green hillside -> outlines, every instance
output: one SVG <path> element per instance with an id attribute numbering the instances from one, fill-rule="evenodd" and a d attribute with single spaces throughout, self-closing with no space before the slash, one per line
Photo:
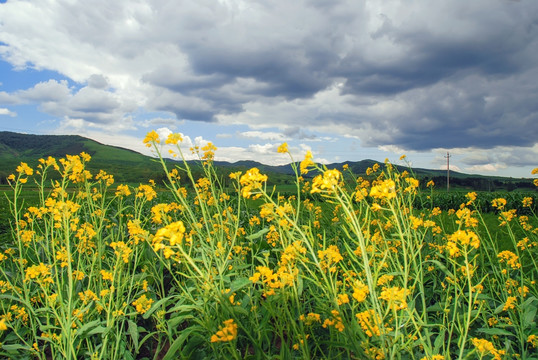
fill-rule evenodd
<path id="1" fill-rule="evenodd" d="M 0 184 L 5 183 L 7 176 L 13 172 L 20 162 L 26 162 L 33 167 L 37 165 L 38 159 L 50 156 L 61 158 L 67 154 L 74 155 L 85 152 L 93 157 L 87 169 L 94 173 L 101 169 L 113 174 L 117 182 L 134 183 L 146 182 L 149 178 L 161 183 L 165 178 L 160 163 L 155 159 L 127 149 L 105 145 L 90 139 L 75 135 L 32 135 L 9 132 L 0 132 Z M 465 189 L 492 191 L 497 190 L 518 190 L 536 191 L 536 187 L 532 183 L 532 179 L 518 179 L 465 174 L 451 171 L 451 187 Z M 294 173 L 291 165 L 273 166 L 263 164 L 253 161 L 240 161 L 233 163 L 216 161 L 215 165 L 225 179 L 230 172 L 245 171 L 253 167 L 258 167 L 262 173 L 269 174 L 270 184 L 294 184 Z M 438 189 L 446 186 L 446 171 L 427 169 L 415 168 L 411 170 L 424 184 L 430 180 L 434 180 Z M 378 162 L 371 160 L 362 161 L 327 164 L 327 168 L 331 169 L 335 168 L 341 169 L 346 163 L 354 174 L 364 175 L 367 169 Z M 200 167 L 193 161 L 190 166 L 196 173 Z M 402 166 L 395 166 L 399 171 L 410 170 Z M 310 173 L 305 177 L 312 177 L 315 173 Z M 172 163 L 174 160 L 166 160 Z M 381 168 L 385 165 L 380 163 Z"/>
<path id="2" fill-rule="evenodd" d="M 116 179 L 123 182 L 135 182 L 150 178 L 161 173 L 161 167 L 154 159 L 131 150 L 102 144 L 90 139 L 75 135 L 31 135 L 8 132 L 0 132 L 0 176 L 4 178 L 11 173 L 21 161 L 26 162 L 32 166 L 37 165 L 38 159 L 50 156 L 58 158 L 65 157 L 66 154 L 75 155 L 86 152 L 93 158 L 87 167 L 91 171 L 104 170 L 115 175 Z"/>

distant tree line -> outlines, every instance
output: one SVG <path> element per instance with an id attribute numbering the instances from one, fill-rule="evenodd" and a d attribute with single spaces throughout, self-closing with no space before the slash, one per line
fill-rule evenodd
<path id="1" fill-rule="evenodd" d="M 450 188 L 462 188 L 477 191 L 485 191 L 489 192 L 500 191 L 512 191 L 517 190 L 532 191 L 536 191 L 537 187 L 533 184 L 532 179 L 515 179 L 509 178 L 505 180 L 497 179 L 493 179 L 485 177 L 455 177 L 450 179 Z M 447 180 L 445 176 L 438 176 L 434 177 L 424 177 L 421 182 L 424 187 L 430 180 L 434 181 L 436 189 L 446 188 Z"/>

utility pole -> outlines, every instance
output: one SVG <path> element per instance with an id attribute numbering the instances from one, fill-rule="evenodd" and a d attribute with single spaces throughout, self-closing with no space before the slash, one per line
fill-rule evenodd
<path id="1" fill-rule="evenodd" d="M 447 150 L 447 155 L 445 157 L 447 160 L 447 192 L 449 192 L 450 186 L 450 173 L 449 160 L 451 156 Z"/>

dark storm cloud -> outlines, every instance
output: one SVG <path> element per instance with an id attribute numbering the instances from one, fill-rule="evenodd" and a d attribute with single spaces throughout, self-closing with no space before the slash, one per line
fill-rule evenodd
<path id="1" fill-rule="evenodd" d="M 147 82 L 187 96 L 202 99 L 207 106 L 196 111 L 189 103 L 163 104 L 159 109 L 171 110 L 180 117 L 193 120 L 212 121 L 220 114 L 242 113 L 245 103 L 280 98 L 290 101 L 311 98 L 338 82 L 344 83 L 340 94 L 350 96 L 346 102 L 356 104 L 356 114 L 349 110 L 330 114 L 306 112 L 297 121 L 306 127 L 328 122 L 350 126 L 366 145 L 395 145 L 406 149 L 419 150 L 457 147 L 532 146 L 538 137 L 535 95 L 538 89 L 535 85 L 538 54 L 537 3 L 527 2 L 516 3 L 499 1 L 469 4 L 457 1 L 438 5 L 424 2 L 405 13 L 380 6 L 377 12 L 345 2 L 310 1 L 296 7 L 281 4 L 260 6 L 265 21 L 258 23 L 235 23 L 224 10 L 212 12 L 214 23 L 190 22 L 199 31 L 194 38 L 180 38 L 177 45 L 186 56 L 191 73 L 159 69 L 145 76 Z M 405 112 L 389 109 L 382 115 L 367 115 L 361 107 L 361 103 L 382 103 L 391 101 L 406 102 Z M 240 79 L 248 79 L 253 82 L 247 87 L 240 86 Z M 302 19 L 302 13 L 311 17 L 311 21 Z M 272 36 L 271 30 L 281 35 Z M 269 19 L 276 22 L 272 28 Z"/>
<path id="2" fill-rule="evenodd" d="M 469 76 L 458 80 L 454 79 L 423 89 L 414 89 L 400 95 L 401 102 L 413 105 L 402 112 L 390 114 L 389 120 L 378 122 L 371 120 L 376 130 L 370 132 L 374 136 L 367 142 L 373 145 L 380 142 L 395 144 L 405 149 L 418 150 L 426 150 L 436 148 L 457 148 L 472 147 L 485 149 L 497 146 L 533 146 L 538 138 L 538 107 L 535 100 L 535 95 L 538 91 L 538 87 L 533 83 L 535 76 L 528 74 L 528 78 L 523 75 L 508 79 L 488 80 L 479 76 Z M 387 139 L 375 134 L 386 134 L 383 127 L 390 127 L 396 130 Z"/>
<path id="3" fill-rule="evenodd" d="M 503 23 L 493 24 L 496 15 L 489 18 L 486 11 L 481 18 L 469 19 L 468 30 L 457 34 L 449 27 L 432 30 L 427 27 L 409 29 L 403 26 L 399 27 L 392 25 L 391 20 L 385 17 L 383 26 L 371 36 L 373 41 L 387 40 L 399 53 L 392 59 L 368 58 L 366 49 L 359 49 L 347 55 L 341 62 L 338 73 L 347 79 L 345 91 L 349 93 L 366 94 L 396 94 L 407 90 L 432 84 L 458 73 L 467 72 L 477 73 L 486 76 L 507 76 L 521 71 L 533 63 L 537 55 L 536 42 L 538 31 L 536 20 L 527 16 L 519 17 L 515 13 Z"/>
<path id="4" fill-rule="evenodd" d="M 311 59 L 299 49 L 274 48 L 255 51 L 243 49 L 235 53 L 219 48 L 194 48 L 190 54 L 190 62 L 196 74 L 226 74 L 231 77 L 252 78 L 267 86 L 253 95 L 260 95 L 268 97 L 280 96 L 290 99 L 308 97 L 327 87 L 332 82 L 323 66 L 325 62 L 315 58 Z M 323 64 L 311 64 L 316 61 Z"/>
<path id="5" fill-rule="evenodd" d="M 500 146 L 533 147 L 538 138 L 538 4 L 536 0 L 509 1 L 502 0 L 376 1 L 336 0 L 258 1 L 227 0 L 169 1 L 163 0 L 113 1 L 96 0 L 97 4 L 88 2 L 18 3 L 20 13 L 0 16 L 0 55 L 14 64 L 29 64 L 59 71 L 80 83 L 87 83 L 87 88 L 70 98 L 71 90 L 66 85 L 48 84 L 20 94 L 0 92 L 0 100 L 6 105 L 24 97 L 38 101 L 57 116 L 80 117 L 94 122 L 121 119 L 131 111 L 130 98 L 136 98 L 139 106 L 151 111 L 170 111 L 181 120 L 234 122 L 254 126 L 309 129 L 295 134 L 299 137 L 314 131 L 326 131 L 359 137 L 363 145 L 373 146 L 390 145 L 413 150 L 462 147 L 489 148 Z M 28 23 L 27 18 L 35 18 L 46 13 L 43 24 Z M 61 91 L 48 91 L 53 85 Z"/>

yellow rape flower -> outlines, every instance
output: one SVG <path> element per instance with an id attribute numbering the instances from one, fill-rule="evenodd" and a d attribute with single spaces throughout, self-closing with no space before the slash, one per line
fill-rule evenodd
<path id="1" fill-rule="evenodd" d="M 500 209 L 502 209 L 506 206 L 507 202 L 507 200 L 503 198 L 495 198 L 497 199 L 493 199 L 491 202 L 492 207 Z"/>
<path id="2" fill-rule="evenodd" d="M 135 245 L 142 241 L 144 241 L 147 237 L 149 233 L 149 232 L 143 229 L 140 225 L 140 220 L 129 220 L 127 224 L 128 231 L 131 239 L 133 239 L 133 241 Z"/>
<path id="3" fill-rule="evenodd" d="M 160 143 L 159 136 L 154 130 L 152 130 L 146 134 L 146 136 L 143 141 L 144 144 L 146 144 L 146 147 L 151 147 L 151 143 L 153 142 L 156 143 Z"/>
<path id="4" fill-rule="evenodd" d="M 394 276 L 393 275 L 389 275 L 385 274 L 380 277 L 379 278 L 377 281 L 377 286 L 381 286 L 385 285 L 389 283 L 393 280 Z"/>
<path id="5" fill-rule="evenodd" d="M 237 338 L 237 333 L 238 325 L 234 323 L 234 319 L 228 319 L 223 322 L 223 326 L 220 326 L 218 331 L 213 335 L 211 337 L 211 342 L 227 342 L 232 341 Z"/>
<path id="6" fill-rule="evenodd" d="M 478 352 L 483 356 L 488 354 L 492 355 L 494 360 L 500 360 L 503 358 L 500 356 L 505 354 L 505 350 L 497 350 L 492 343 L 484 339 L 472 338 L 472 342 Z"/>
<path id="7" fill-rule="evenodd" d="M 163 228 L 159 229 L 152 240 L 152 244 L 156 250 L 156 251 L 164 247 L 162 246 L 156 244 L 161 244 L 165 240 L 169 241 L 170 246 L 180 245 L 184 237 L 186 229 L 182 221 L 178 221 L 173 223 L 172 223 Z"/>
<path id="8" fill-rule="evenodd" d="M 165 142 L 167 144 L 171 144 L 175 145 L 179 142 L 183 142 L 183 138 L 181 134 L 177 133 L 172 133 L 170 134 L 169 134 Z"/>
<path id="9" fill-rule="evenodd" d="M 126 197 L 130 195 L 131 193 L 131 192 L 128 185 L 125 185 L 121 184 L 117 186 L 117 191 L 116 189 L 115 195 L 119 197 Z"/>
<path id="10" fill-rule="evenodd" d="M 458 230 L 449 236 L 446 247 L 449 252 L 450 256 L 456 257 L 460 255 L 460 251 L 458 245 L 470 246 L 477 249 L 480 245 L 480 241 L 477 234 L 472 231 L 464 230 Z"/>
<path id="11" fill-rule="evenodd" d="M 311 194 L 324 192 L 326 191 L 329 192 L 333 192 L 338 185 L 342 176 L 341 172 L 337 169 L 328 170 L 324 171 L 323 175 L 319 175 L 314 178 L 312 182 L 312 187 Z"/>
<path id="12" fill-rule="evenodd" d="M 299 320 L 303 322 L 305 325 L 309 326 L 316 322 L 319 323 L 321 323 L 321 318 L 320 314 L 314 313 L 311 312 L 306 315 L 300 315 Z"/>
<path id="13" fill-rule="evenodd" d="M 92 301 L 96 301 L 99 300 L 97 296 L 93 291 L 88 289 L 87 291 L 81 292 L 78 293 L 80 299 L 83 303 L 85 305 Z"/>
<path id="14" fill-rule="evenodd" d="M 467 206 L 471 204 L 475 201 L 477 197 L 477 193 L 475 192 L 470 192 L 465 195 L 468 199 L 468 202 L 466 204 Z"/>
<path id="15" fill-rule="evenodd" d="M 5 318 L 1 318 L 0 321 L 0 331 L 4 331 L 8 330 L 7 323 L 6 325 L 6 320 Z"/>
<path id="16" fill-rule="evenodd" d="M 248 198 L 252 195 L 254 190 L 262 189 L 263 185 L 267 181 L 268 177 L 267 175 L 261 174 L 257 168 L 253 168 L 249 170 L 244 174 L 240 177 L 240 183 L 243 187 L 241 191 L 243 197 Z"/>
<path id="17" fill-rule="evenodd" d="M 503 307 L 503 311 L 506 311 L 510 309 L 514 309 L 515 308 L 515 304 L 517 300 L 516 297 L 512 296 L 508 296 L 504 306 Z"/>
<path id="18" fill-rule="evenodd" d="M 144 198 L 148 201 L 150 201 L 156 197 L 157 195 L 155 191 L 151 185 L 141 184 L 140 184 L 137 190 L 136 195 L 137 198 Z"/>
<path id="19" fill-rule="evenodd" d="M 85 276 L 84 272 L 78 270 L 74 270 L 72 275 L 74 280 L 83 280 Z"/>
<path id="20" fill-rule="evenodd" d="M 39 162 L 47 167 L 48 167 L 52 166 L 54 169 L 58 171 L 59 169 L 59 167 L 55 158 L 51 156 L 47 156 L 49 157 L 45 160 L 46 159 L 39 159 Z"/>
<path id="21" fill-rule="evenodd" d="M 527 339 L 527 342 L 530 343 L 533 348 L 534 348 L 538 347 L 538 336 L 533 334 L 531 335 L 529 335 Z"/>
<path id="22" fill-rule="evenodd" d="M 512 252 L 508 250 L 507 250 L 500 252 L 497 256 L 500 263 L 505 263 L 515 270 L 520 268 L 522 266 L 520 265 L 518 256 Z"/>
<path id="23" fill-rule="evenodd" d="M 349 296 L 346 294 L 339 294 L 336 300 L 338 305 L 341 306 L 341 305 L 349 303 Z"/>
<path id="24" fill-rule="evenodd" d="M 101 274 L 103 280 L 113 281 L 113 273 L 106 270 L 100 270 L 100 274 Z"/>
<path id="25" fill-rule="evenodd" d="M 312 161 L 313 157 L 313 156 L 310 150 L 306 152 L 304 160 L 300 162 L 300 170 L 301 174 L 307 174 L 309 170 L 308 168 L 312 166 L 315 166 L 315 163 Z"/>
<path id="26" fill-rule="evenodd" d="M 35 265 L 28 267 L 25 271 L 25 281 L 33 280 L 39 283 L 52 283 L 53 281 L 51 277 L 51 266 L 43 263 L 38 264 L 40 265 Z"/>
<path id="27" fill-rule="evenodd" d="M 218 148 L 214 146 L 212 142 L 208 142 L 208 143 L 206 146 L 202 147 L 202 151 L 204 151 L 204 153 L 202 157 L 202 159 L 210 161 L 214 159 L 214 154 L 217 149 Z"/>
<path id="28" fill-rule="evenodd" d="M 390 308 L 394 310 L 399 310 L 407 308 L 407 303 L 406 299 L 410 292 L 408 289 L 402 288 L 396 286 L 389 288 L 384 288 L 381 293 L 379 299 L 385 300 Z"/>
<path id="29" fill-rule="evenodd" d="M 330 272 L 336 272 L 336 267 L 332 266 L 343 260 L 343 258 L 340 253 L 338 247 L 335 245 L 330 245 L 326 250 L 322 250 L 318 251 L 318 256 L 320 260 L 320 265 L 322 269 L 329 269 Z"/>
<path id="30" fill-rule="evenodd" d="M 133 306 L 135 306 L 136 310 L 139 314 L 143 314 L 147 312 L 151 307 L 152 303 L 153 305 L 154 300 L 150 298 L 147 298 L 145 294 L 144 294 L 132 303 Z"/>
<path id="31" fill-rule="evenodd" d="M 114 250 L 115 254 L 123 259 L 124 263 L 128 263 L 129 261 L 130 254 L 132 253 L 132 249 L 130 249 L 126 243 L 122 241 L 118 241 L 120 242 L 114 242 L 110 243 L 110 248 L 111 246 Z"/>
<path id="32" fill-rule="evenodd" d="M 379 184 L 372 186 L 370 192 L 370 196 L 376 199 L 391 199 L 396 197 L 396 186 L 394 180 L 388 179 L 383 181 Z"/>
<path id="33" fill-rule="evenodd" d="M 62 248 L 56 252 L 56 260 L 59 261 L 60 261 L 60 265 L 62 268 L 68 266 L 68 256 L 66 247 L 62 246 Z"/>
<path id="34" fill-rule="evenodd" d="M 322 325 L 325 329 L 326 328 L 330 326 L 334 326 L 339 332 L 343 332 L 345 328 L 344 324 L 343 324 L 341 316 L 338 310 L 331 310 L 331 313 L 332 317 L 325 320 Z"/>
<path id="35" fill-rule="evenodd" d="M 369 292 L 368 286 L 360 281 L 357 281 L 355 285 L 353 287 L 353 292 L 352 296 L 356 301 L 361 302 L 365 301 L 366 297 L 368 296 Z"/>
<path id="36" fill-rule="evenodd" d="M 28 176 L 34 175 L 33 174 L 33 169 L 29 167 L 27 163 L 23 162 L 21 162 L 19 166 L 16 169 L 16 171 L 20 174 L 24 174 Z"/>
<path id="37" fill-rule="evenodd" d="M 230 179 L 239 179 L 242 173 L 241 171 L 237 171 L 237 172 L 230 173 L 229 176 Z"/>
<path id="38" fill-rule="evenodd" d="M 370 309 L 356 314 L 356 317 L 362 329 L 367 336 L 371 337 L 375 336 L 379 336 L 388 332 L 393 329 L 383 327 L 382 320 L 380 316 L 372 309 Z"/>
<path id="39" fill-rule="evenodd" d="M 277 152 L 280 153 L 287 153 L 289 152 L 288 148 L 288 144 L 285 142 L 283 143 L 278 147 Z"/>

